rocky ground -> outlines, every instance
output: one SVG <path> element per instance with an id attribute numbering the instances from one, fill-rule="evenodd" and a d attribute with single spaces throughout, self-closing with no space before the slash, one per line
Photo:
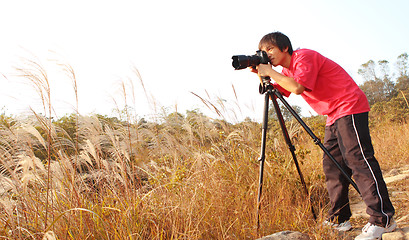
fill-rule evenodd
<path id="1" fill-rule="evenodd" d="M 384 173 L 384 178 L 388 188 L 392 203 L 393 203 L 396 211 L 395 217 L 394 217 L 399 227 L 392 233 L 384 234 L 382 238 L 384 240 L 409 240 L 409 165 L 401 168 L 392 170 L 388 172 Z M 352 239 L 361 232 L 361 228 L 367 223 L 368 216 L 366 213 L 366 207 L 358 194 L 353 194 L 351 201 L 352 202 L 351 207 L 353 214 L 351 221 L 354 227 L 353 231 L 346 233 L 344 239 Z"/>
<path id="2" fill-rule="evenodd" d="M 395 219 L 398 225 L 397 229 L 391 233 L 383 234 L 382 239 L 385 240 L 409 240 L 409 166 L 400 168 L 384 173 L 384 179 L 387 184 L 391 199 L 396 210 Z M 351 209 L 353 213 L 351 220 L 353 226 L 353 230 L 339 235 L 339 239 L 344 240 L 353 240 L 357 235 L 361 233 L 361 229 L 367 222 L 369 217 L 366 213 L 366 207 L 361 198 L 353 189 L 351 192 Z M 261 238 L 263 240 L 278 240 L 282 239 L 291 240 L 300 240 L 309 239 L 311 238 L 301 233 L 285 231 Z"/>

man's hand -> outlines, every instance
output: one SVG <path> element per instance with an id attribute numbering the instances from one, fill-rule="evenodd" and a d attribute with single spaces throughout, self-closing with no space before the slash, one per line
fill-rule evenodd
<path id="1" fill-rule="evenodd" d="M 273 70 L 271 65 L 269 64 L 260 64 L 257 66 L 258 74 L 261 77 L 271 77 L 271 72 L 276 70 Z"/>
<path id="2" fill-rule="evenodd" d="M 251 71 L 252 72 L 258 74 L 258 75 L 260 79 L 261 84 L 263 84 L 262 76 L 263 77 L 270 77 L 267 72 L 273 70 L 270 64 L 259 64 L 258 66 L 254 67 L 249 67 Z"/>
<path id="3" fill-rule="evenodd" d="M 254 73 L 258 74 L 258 71 L 256 67 L 252 66 L 248 68 L 250 69 L 250 71 Z"/>
<path id="4" fill-rule="evenodd" d="M 251 68 L 251 72 L 257 73 L 260 78 L 260 82 L 263 84 L 261 76 L 262 77 L 269 77 L 277 84 L 287 91 L 294 93 L 298 95 L 305 91 L 305 87 L 300 84 L 291 77 L 287 77 L 273 69 L 271 64 L 260 64 L 255 68 L 257 69 Z"/>

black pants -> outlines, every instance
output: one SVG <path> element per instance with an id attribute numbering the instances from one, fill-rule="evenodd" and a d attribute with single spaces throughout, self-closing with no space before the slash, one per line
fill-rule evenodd
<path id="1" fill-rule="evenodd" d="M 324 145 L 332 155 L 343 168 L 355 181 L 367 207 L 366 211 L 370 216 L 369 222 L 377 225 L 384 226 L 388 225 L 395 211 L 389 198 L 388 191 L 382 175 L 378 161 L 375 159 L 368 126 L 368 113 L 361 113 L 342 117 L 330 126 L 326 126 L 325 133 Z M 349 182 L 331 160 L 324 153 L 323 162 L 323 167 L 326 178 L 327 189 L 331 203 L 329 214 L 329 220 L 336 220 L 340 223 L 346 221 L 351 217 L 351 213 L 348 196 L 348 192 Z"/>

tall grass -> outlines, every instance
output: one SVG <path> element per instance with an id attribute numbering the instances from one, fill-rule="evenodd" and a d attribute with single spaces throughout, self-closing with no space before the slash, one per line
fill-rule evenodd
<path id="1" fill-rule="evenodd" d="M 130 111 L 129 97 L 125 83 L 122 84 L 125 106 L 124 119 L 74 114 L 74 125 L 71 129 L 57 121 L 51 121 L 52 108 L 48 78 L 41 66 L 34 63 L 34 68 L 20 69 L 24 76 L 33 82 L 42 98 L 47 116 L 34 113 L 32 117 L 16 119 L 3 116 L 0 127 L 0 212 L 0 235 L 7 239 L 223 239 L 252 239 L 278 231 L 293 230 L 307 233 L 314 239 L 328 239 L 337 235 L 313 221 L 308 198 L 304 193 L 291 157 L 277 125 L 270 126 L 261 214 L 261 230 L 256 232 L 256 198 L 259 169 L 260 123 L 249 121 L 232 124 L 225 121 L 212 119 L 197 111 L 189 111 L 184 115 L 176 112 L 158 116 L 159 122 L 135 121 Z M 327 202 L 321 163 L 321 151 L 294 121 L 288 125 L 314 205 L 321 219 L 325 211 Z M 396 165 L 408 163 L 398 157 L 408 148 L 409 136 L 401 136 L 401 129 L 390 126 L 387 131 L 375 131 L 373 137 L 382 161 L 391 144 L 378 144 L 382 142 L 394 141 L 394 150 L 397 154 L 388 160 Z M 222 115 L 230 111 L 222 102 L 212 102 L 201 97 L 206 104 Z M 308 120 L 317 135 L 322 135 L 323 119 L 316 117 Z M 68 71 L 76 88 L 76 79 L 72 68 L 67 67 Z M 408 128 L 408 124 L 398 124 L 400 128 Z"/>

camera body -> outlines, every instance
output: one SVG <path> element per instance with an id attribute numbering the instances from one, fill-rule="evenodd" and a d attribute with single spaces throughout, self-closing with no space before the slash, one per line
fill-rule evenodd
<path id="1" fill-rule="evenodd" d="M 255 67 L 259 65 L 260 64 L 268 64 L 270 61 L 266 52 L 264 51 L 258 50 L 255 55 L 248 56 L 246 55 L 238 55 L 232 56 L 232 65 L 235 69 L 236 70 L 244 69 L 248 67 Z"/>

